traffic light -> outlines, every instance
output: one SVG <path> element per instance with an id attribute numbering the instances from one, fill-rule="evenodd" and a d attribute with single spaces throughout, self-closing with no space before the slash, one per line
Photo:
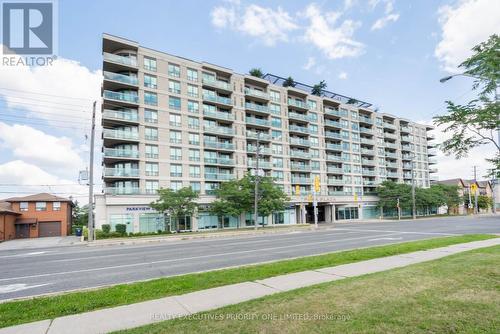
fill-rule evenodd
<path id="1" fill-rule="evenodd" d="M 314 189 L 316 193 L 319 193 L 320 191 L 320 180 L 319 176 L 315 176 L 314 183 Z"/>

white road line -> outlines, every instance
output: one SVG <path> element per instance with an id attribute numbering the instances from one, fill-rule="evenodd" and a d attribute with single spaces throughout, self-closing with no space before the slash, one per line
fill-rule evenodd
<path id="1" fill-rule="evenodd" d="M 149 266 L 155 264 L 166 263 L 180 261 L 192 260 L 206 258 L 225 256 L 239 254 L 251 253 L 281 249 L 291 248 L 300 246 L 315 245 L 327 243 L 343 242 L 373 238 L 373 236 L 362 237 L 316 242 L 300 243 L 291 245 L 274 247 L 264 248 L 256 250 L 255 249 L 229 253 L 225 252 L 221 253 L 206 255 L 191 257 L 163 260 L 154 261 L 112 266 L 93 268 L 69 271 L 24 276 L 7 278 L 0 279 L 0 281 L 7 281 L 32 278 L 45 277 L 78 273 L 89 272 L 113 269 L 145 266 Z M 383 235 L 379 237 L 389 236 L 398 234 L 400 232 Z"/>
<path id="2" fill-rule="evenodd" d="M 440 232 L 427 232 L 409 231 L 405 231 L 385 230 L 365 229 L 357 229 L 341 228 L 336 229 L 339 230 L 353 231 L 370 232 L 375 232 L 390 233 L 411 234 L 432 235 L 437 235 L 454 236 L 463 235 L 461 234 L 450 233 Z"/>
<path id="3" fill-rule="evenodd" d="M 9 255 L 4 256 L 0 256 L 0 258 L 4 258 L 21 257 L 27 256 L 40 255 L 45 254 L 48 252 L 46 251 L 40 251 L 36 252 L 24 253 L 19 254 Z"/>
<path id="4" fill-rule="evenodd" d="M 400 237 L 394 238 L 390 237 L 386 237 L 384 238 L 378 238 L 370 239 L 367 241 L 372 241 L 387 240 L 401 240 L 404 238 Z"/>
<path id="5" fill-rule="evenodd" d="M 33 285 L 23 284 L 15 284 L 0 286 L 0 294 L 4 294 L 9 293 L 16 292 L 28 289 L 44 286 L 48 285 L 51 283 L 46 283 L 44 284 Z"/>

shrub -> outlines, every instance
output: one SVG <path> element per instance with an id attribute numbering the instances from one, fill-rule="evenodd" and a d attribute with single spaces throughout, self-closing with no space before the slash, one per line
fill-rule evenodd
<path id="1" fill-rule="evenodd" d="M 116 224 L 115 227 L 115 231 L 121 235 L 121 236 L 125 236 L 126 234 L 126 224 Z"/>
<path id="2" fill-rule="evenodd" d="M 83 227 L 83 232 L 84 240 L 88 240 L 88 229 L 87 227 Z"/>
<path id="3" fill-rule="evenodd" d="M 106 233 L 110 233 L 111 229 L 111 226 L 108 224 L 104 224 L 100 227 L 102 227 L 102 232 Z"/>
<path id="4" fill-rule="evenodd" d="M 104 239 L 108 237 L 108 233 L 107 233 L 104 231 L 100 229 L 96 229 L 95 232 L 96 239 Z"/>

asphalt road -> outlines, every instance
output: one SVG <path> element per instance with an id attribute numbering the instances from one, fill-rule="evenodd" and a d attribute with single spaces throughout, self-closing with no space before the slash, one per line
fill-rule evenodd
<path id="1" fill-rule="evenodd" d="M 187 240 L 157 243 L 157 244 L 102 246 L 95 247 L 79 246 L 0 251 L 0 300 L 87 288 L 216 269 L 221 268 L 290 258 L 348 249 L 445 236 L 475 233 L 500 233 L 500 217 L 458 217 L 411 221 L 371 223 L 356 223 L 329 225 L 315 231 L 289 232 L 276 234 Z"/>

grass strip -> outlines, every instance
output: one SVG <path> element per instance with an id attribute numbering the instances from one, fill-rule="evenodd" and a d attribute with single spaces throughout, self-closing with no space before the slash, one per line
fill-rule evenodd
<path id="1" fill-rule="evenodd" d="M 436 238 L 375 247 L 343 251 L 320 255 L 247 266 L 163 278 L 142 282 L 118 285 L 89 291 L 73 292 L 59 295 L 33 298 L 33 299 L 8 302 L 0 304 L 0 328 L 41 320 L 48 319 L 100 309 L 124 305 L 176 295 L 247 281 L 252 281 L 289 273 L 356 262 L 376 258 L 435 248 L 461 243 L 490 239 L 496 236 L 483 234 L 470 234 L 470 235 Z"/>

